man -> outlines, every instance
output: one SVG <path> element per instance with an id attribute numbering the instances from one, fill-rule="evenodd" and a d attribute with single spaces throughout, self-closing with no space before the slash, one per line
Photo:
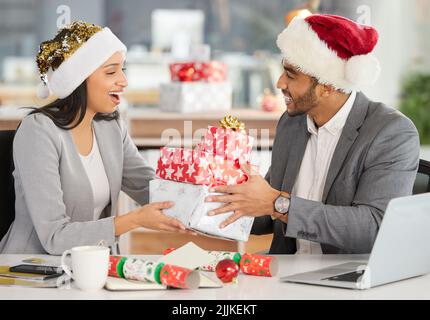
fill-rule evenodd
<path id="1" fill-rule="evenodd" d="M 225 206 L 208 214 L 218 214 L 233 210 L 234 214 L 220 226 L 224 227 L 244 215 L 255 216 L 252 234 L 274 234 L 269 254 L 313 253 L 370 253 L 387 205 L 392 198 L 411 194 L 419 160 L 419 138 L 414 124 L 399 112 L 380 103 L 372 102 L 359 90 L 362 86 L 374 83 L 380 71 L 378 62 L 372 54 L 379 34 L 371 26 L 363 26 L 342 17 L 330 15 L 310 15 L 307 19 L 296 17 L 278 37 L 277 44 L 283 54 L 284 73 L 280 76 L 277 86 L 284 94 L 287 110 L 279 120 L 272 152 L 271 166 L 265 179 L 243 167 L 250 179 L 243 185 L 217 187 L 213 191 L 229 193 L 227 195 L 207 197 L 206 201 L 225 202 Z"/>

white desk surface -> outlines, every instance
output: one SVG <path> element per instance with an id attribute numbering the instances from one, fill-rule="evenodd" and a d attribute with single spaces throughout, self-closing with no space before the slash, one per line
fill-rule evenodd
<path id="1" fill-rule="evenodd" d="M 32 288 L 12 287 L 0 286 L 0 299 L 45 299 L 49 300 L 76 299 L 129 299 L 134 300 L 138 299 L 209 300 L 267 300 L 310 299 L 326 299 L 330 300 L 343 299 L 353 300 L 368 299 L 430 299 L 430 274 L 377 287 L 363 291 L 287 283 L 281 282 L 278 277 L 311 270 L 350 261 L 362 261 L 368 258 L 364 255 L 279 255 L 280 266 L 278 275 L 272 278 L 249 276 L 243 274 L 239 275 L 237 284 L 228 284 L 221 288 L 212 289 L 141 291 L 114 292 L 103 289 L 95 292 L 86 292 L 78 289 L 72 284 L 70 289 Z M 20 263 L 22 259 L 32 257 L 42 257 L 58 263 L 59 257 L 35 255 L 0 255 L 0 265 L 8 265 Z M 154 259 L 158 256 L 139 256 Z"/>

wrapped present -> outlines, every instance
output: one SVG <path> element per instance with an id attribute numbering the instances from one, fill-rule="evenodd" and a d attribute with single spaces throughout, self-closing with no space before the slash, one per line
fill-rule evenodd
<path id="1" fill-rule="evenodd" d="M 240 165 L 244 163 L 249 163 L 252 150 L 253 138 L 247 135 L 244 129 L 244 124 L 238 121 L 235 117 L 228 116 L 219 122 L 222 127 L 209 127 L 202 142 L 194 149 L 168 148 L 164 147 L 160 148 L 161 154 L 157 164 L 157 176 L 163 179 L 209 186 L 226 185 L 233 185 L 245 182 L 248 178 L 246 174 L 240 169 Z"/>
<path id="2" fill-rule="evenodd" d="M 210 166 L 212 156 L 204 151 L 188 149 L 163 147 L 159 149 L 161 154 L 157 164 L 157 168 L 156 172 L 157 176 L 163 179 L 196 184 L 209 185 L 213 185 L 215 181 L 214 181 L 212 169 Z"/>
<path id="3" fill-rule="evenodd" d="M 198 82 L 173 82 L 169 83 L 163 83 L 160 87 L 160 107 L 161 111 L 186 113 L 216 111 L 227 111 L 231 110 L 232 104 L 232 85 L 227 82 L 212 83 Z"/>
<path id="4" fill-rule="evenodd" d="M 210 126 L 206 132 L 203 141 L 200 146 L 202 151 L 205 151 L 224 158 L 224 159 L 236 161 L 240 163 L 246 163 L 250 161 L 251 152 L 252 152 L 253 137 L 247 135 L 244 129 L 244 124 L 238 121 L 236 117 L 228 116 L 220 121 L 220 127 L 216 127 Z"/>
<path id="5" fill-rule="evenodd" d="M 248 180 L 248 176 L 240 169 L 240 165 L 238 160 L 232 160 L 226 159 L 222 156 L 215 155 L 212 159 L 210 167 L 212 172 L 212 181 L 211 186 L 228 185 L 234 185 L 243 183 Z"/>
<path id="6" fill-rule="evenodd" d="M 225 159 L 236 161 L 236 160 L 240 163 L 245 163 L 250 161 L 251 152 L 252 152 L 253 137 L 249 136 L 242 132 L 237 132 L 230 129 L 210 126 L 204 136 L 203 142 L 201 144 L 202 150 L 222 157 Z"/>
<path id="7" fill-rule="evenodd" d="M 221 185 L 233 185 L 242 183 L 247 181 L 247 176 L 240 168 L 239 162 L 224 159 L 222 156 L 215 156 L 198 148 L 194 150 L 190 149 L 160 147 L 160 151 L 161 155 L 157 163 L 157 167 L 156 172 L 157 176 L 163 179 L 200 185 L 214 186 Z"/>
<path id="8" fill-rule="evenodd" d="M 209 192 L 208 186 L 183 183 L 161 179 L 155 179 L 150 181 L 150 202 L 173 201 L 175 206 L 162 210 L 166 215 L 171 216 L 179 220 L 187 227 L 201 233 L 208 235 L 225 239 L 241 241 L 247 241 L 249 236 L 254 217 L 243 217 L 222 229 L 218 226 L 234 212 L 229 212 L 213 216 L 208 216 L 207 213 L 211 210 L 218 208 L 224 205 L 223 203 L 205 202 L 206 196 L 218 194 Z"/>
<path id="9" fill-rule="evenodd" d="M 209 61 L 201 62 L 197 61 L 195 62 L 187 62 L 173 63 L 169 65 L 170 72 L 172 81 L 189 82 L 197 81 L 216 82 L 222 82 L 226 81 L 227 77 L 227 67 L 224 63 L 217 61 Z"/>

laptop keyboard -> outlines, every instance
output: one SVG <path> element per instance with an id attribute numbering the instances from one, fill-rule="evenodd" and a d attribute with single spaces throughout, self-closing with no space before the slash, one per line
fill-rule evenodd
<path id="1" fill-rule="evenodd" d="M 346 282 L 357 282 L 357 281 L 361 275 L 362 276 L 364 272 L 364 270 L 359 270 L 361 271 L 355 271 L 330 277 L 322 279 L 323 280 L 341 281 Z"/>

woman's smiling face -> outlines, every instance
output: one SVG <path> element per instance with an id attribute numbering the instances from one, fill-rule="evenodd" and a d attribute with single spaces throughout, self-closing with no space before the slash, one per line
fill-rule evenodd
<path id="1" fill-rule="evenodd" d="M 91 111 L 95 113 L 111 113 L 115 111 L 117 106 L 120 102 L 120 97 L 128 83 L 124 71 L 123 67 L 125 59 L 124 55 L 120 52 L 116 52 L 101 66 L 92 73 L 87 79 L 87 111 Z"/>

